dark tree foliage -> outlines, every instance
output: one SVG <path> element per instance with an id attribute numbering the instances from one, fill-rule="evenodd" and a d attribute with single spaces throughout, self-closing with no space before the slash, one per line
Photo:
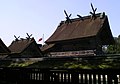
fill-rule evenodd
<path id="1" fill-rule="evenodd" d="M 120 54 L 120 34 L 119 36 L 114 38 L 115 40 L 115 44 L 113 45 L 109 45 L 107 48 L 107 53 L 112 54 Z"/>

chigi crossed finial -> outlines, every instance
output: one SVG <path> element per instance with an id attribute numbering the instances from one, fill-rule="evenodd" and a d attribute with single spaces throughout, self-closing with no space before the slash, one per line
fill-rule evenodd
<path id="1" fill-rule="evenodd" d="M 96 13 L 95 13 L 97 9 L 98 8 L 94 8 L 91 2 L 91 7 L 93 11 L 94 12 L 90 12 L 90 14 L 93 16 L 91 17 L 95 19 L 96 17 Z"/>

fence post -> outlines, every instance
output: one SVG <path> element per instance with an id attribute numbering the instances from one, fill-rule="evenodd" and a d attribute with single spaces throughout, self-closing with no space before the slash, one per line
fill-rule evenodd
<path id="1" fill-rule="evenodd" d="M 114 80 L 114 84 L 118 84 L 118 79 L 116 74 L 112 74 L 108 75 L 108 84 L 112 84 L 112 80 Z"/>
<path id="2" fill-rule="evenodd" d="M 72 69 L 71 76 L 71 82 L 74 84 L 79 84 L 79 73 L 77 71 L 73 70 Z"/>
<path id="3" fill-rule="evenodd" d="M 50 82 L 50 73 L 49 69 L 44 69 L 44 80 L 45 84 L 49 84 Z"/>
<path id="4" fill-rule="evenodd" d="M 107 81 L 108 79 L 108 84 L 112 84 L 112 80 L 114 80 L 114 84 L 118 84 L 118 80 L 116 72 L 114 72 L 110 70 L 111 73 L 108 74 L 107 77 L 108 75 Z"/>

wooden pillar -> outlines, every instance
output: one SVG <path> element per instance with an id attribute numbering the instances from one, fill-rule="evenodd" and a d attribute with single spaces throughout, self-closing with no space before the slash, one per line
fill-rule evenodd
<path id="1" fill-rule="evenodd" d="M 79 73 L 77 73 L 77 72 L 73 70 L 72 74 L 71 75 L 71 82 L 74 84 L 79 84 Z"/>
<path id="2" fill-rule="evenodd" d="M 102 54 L 102 43 L 99 37 L 97 35 L 96 37 L 96 54 L 99 55 L 97 54 Z"/>

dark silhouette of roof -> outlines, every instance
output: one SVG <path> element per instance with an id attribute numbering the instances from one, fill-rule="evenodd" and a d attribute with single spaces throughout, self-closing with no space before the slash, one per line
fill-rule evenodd
<path id="1" fill-rule="evenodd" d="M 29 38 L 31 39 L 27 39 L 17 40 L 13 41 L 9 47 L 9 49 L 10 49 L 12 53 L 21 53 L 25 51 L 25 49 L 26 51 L 28 47 L 33 49 L 34 48 L 36 52 L 40 52 L 38 53 L 42 55 L 42 53 L 39 47 L 34 39 L 35 38 Z M 35 46 L 30 47 L 31 43 L 32 45 L 34 42 Z M 33 53 L 34 53 L 34 52 L 33 51 Z"/>
<path id="2" fill-rule="evenodd" d="M 10 51 L 7 47 L 0 38 L 0 54 L 9 54 L 10 52 Z"/>
<path id="3" fill-rule="evenodd" d="M 9 49 L 12 51 L 10 52 L 20 53 L 26 49 L 24 48 L 26 48 L 35 40 L 22 39 L 24 40 L 13 41 L 9 47 Z"/>
<path id="4" fill-rule="evenodd" d="M 95 15 L 97 16 L 94 19 L 90 16 L 81 17 L 83 18 L 81 19 L 79 18 L 71 19 L 72 23 L 65 23 L 65 21 L 61 21 L 60 25 L 59 25 L 55 31 L 51 36 L 51 37 L 46 40 L 46 43 L 49 44 L 59 42 L 70 41 L 74 40 L 78 39 L 77 40 L 90 37 L 94 37 L 99 36 L 101 40 L 103 45 L 106 45 L 114 43 L 114 39 L 111 32 L 108 20 L 108 17 L 106 15 L 103 17 L 101 17 L 101 13 Z"/>
<path id="5" fill-rule="evenodd" d="M 40 48 L 42 52 L 43 50 L 43 52 L 47 50 L 49 51 L 53 46 L 54 48 L 55 44 L 51 44 L 47 45 L 48 44 L 44 45 Z"/>

